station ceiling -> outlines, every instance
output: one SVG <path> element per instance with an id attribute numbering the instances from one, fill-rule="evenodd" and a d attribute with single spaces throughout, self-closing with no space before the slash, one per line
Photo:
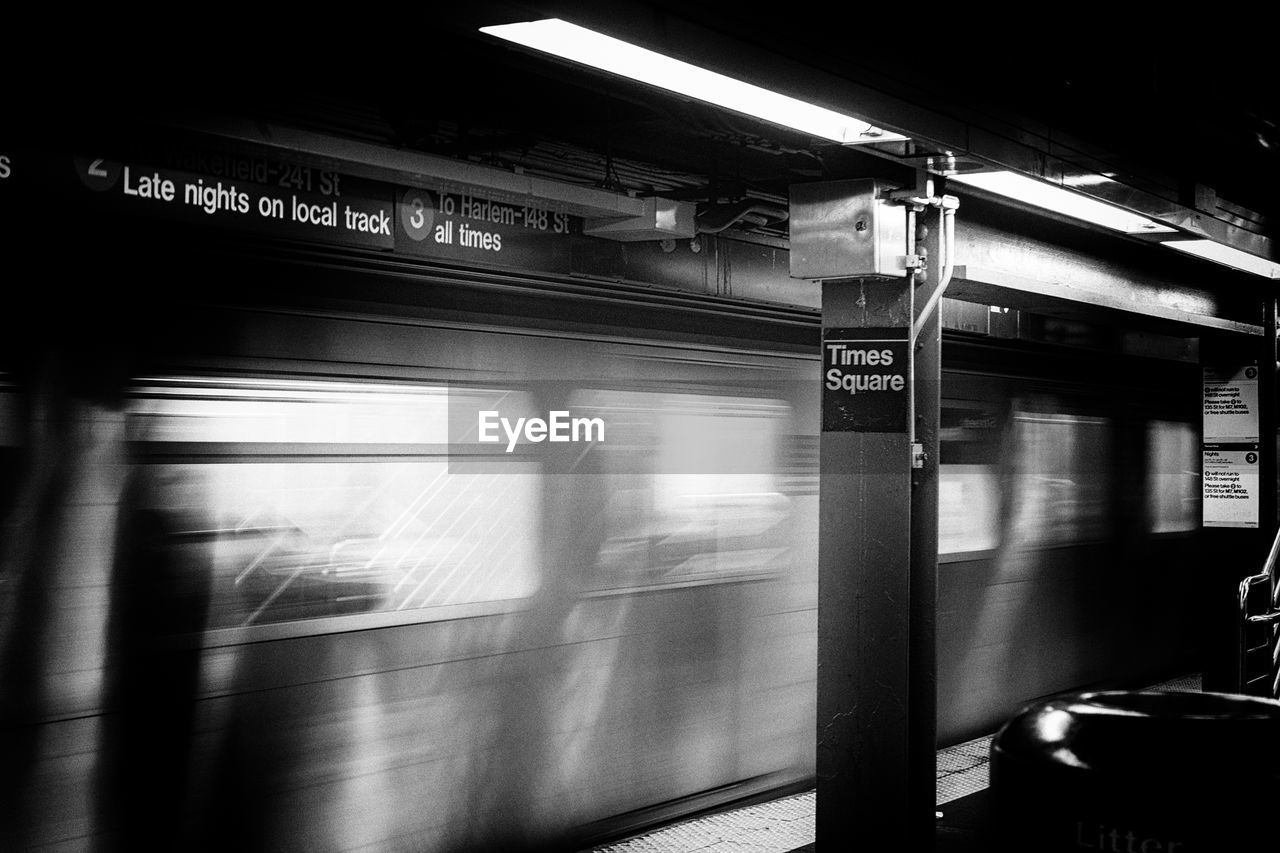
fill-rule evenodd
<path id="1" fill-rule="evenodd" d="M 785 202 L 789 184 L 867 175 L 908 181 L 921 152 L 841 146 L 533 54 L 478 33 L 480 24 L 558 15 L 624 28 L 629 20 L 658 35 L 680 26 L 706 32 L 745 57 L 772 57 L 919 107 L 929 114 L 1097 164 L 1187 200 L 1207 188 L 1237 222 L 1269 236 L 1280 213 L 1275 175 L 1280 164 L 1280 76 L 1269 51 L 1251 45 L 1251 33 L 1262 25 L 1240 15 L 1219 23 L 1207 12 L 1182 22 L 1118 21 L 1114 15 L 1059 7 L 996 21 L 970 7 L 935 13 L 902 9 L 734 4 L 689 0 L 679 3 L 491 3 L 347 6 L 340 14 L 253 12 L 233 16 L 178 13 L 143 25 L 117 21 L 51 39 L 49 49 L 6 71 L 9 112 L 26 107 L 22 129 L 65 135 L 175 112 L 229 111 L 279 120 L 398 147 L 527 171 L 602 188 L 686 199 L 708 205 Z M 755 220 L 765 232 L 786 233 L 766 212 Z M 33 21 L 27 32 L 57 30 L 49 21 Z"/>

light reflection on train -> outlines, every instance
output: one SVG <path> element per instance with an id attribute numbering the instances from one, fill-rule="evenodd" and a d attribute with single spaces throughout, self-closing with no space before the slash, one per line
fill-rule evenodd
<path id="1" fill-rule="evenodd" d="M 4 776 L 16 818 L 3 827 L 14 849 L 99 840 L 103 849 L 448 850 L 575 849 L 602 835 L 738 797 L 810 784 L 814 770 L 816 652 L 817 366 L 807 356 L 452 331 L 476 352 L 499 346 L 537 363 L 589 362 L 591 374 L 537 384 L 512 371 L 475 371 L 439 355 L 441 379 L 353 371 L 316 348 L 310 361 L 328 370 L 231 369 L 135 378 L 122 409 L 81 402 L 63 425 L 34 419 L 30 434 L 64 442 L 10 439 L 10 452 L 32 459 L 6 521 L 3 683 L 27 698 L 4 701 L 7 746 L 36 731 Z M 1116 619 L 1150 594 L 1146 582 L 1197 526 L 1198 460 L 1185 408 L 1070 384 L 950 372 L 944 380 L 940 501 L 939 730 L 949 743 L 988 731 L 1023 700 L 1080 684 L 1153 675 L 1189 659 L 1176 578 L 1161 578 L 1168 606 L 1161 624 Z M 594 447 L 525 444 L 508 459 L 463 455 L 448 419 L 464 399 L 518 415 L 564 407 L 604 418 L 608 439 Z M 1138 563 L 1119 564 L 1117 517 L 1141 521 Z M 10 426 L 20 417 L 15 392 L 3 396 Z M 1138 447 L 1140 463 L 1119 463 Z"/>

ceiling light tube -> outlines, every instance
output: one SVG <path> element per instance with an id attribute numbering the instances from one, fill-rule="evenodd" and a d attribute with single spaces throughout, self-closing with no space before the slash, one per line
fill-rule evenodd
<path id="1" fill-rule="evenodd" d="M 1162 245 L 1234 268 L 1270 279 L 1280 278 L 1280 264 L 1259 257 L 1220 243 L 1205 239 L 1191 239 L 1187 240 L 1166 240 Z"/>
<path id="2" fill-rule="evenodd" d="M 737 112 L 843 144 L 866 143 L 903 140 L 907 137 L 879 129 L 867 122 L 723 75 L 558 19 L 541 20 L 482 27 L 481 32 L 589 66 Z"/>
<path id="3" fill-rule="evenodd" d="M 965 184 L 1014 200 L 1127 234 L 1175 233 L 1176 229 L 1114 205 L 1076 193 L 1037 179 L 1007 171 L 996 171 L 950 175 L 948 180 Z"/>

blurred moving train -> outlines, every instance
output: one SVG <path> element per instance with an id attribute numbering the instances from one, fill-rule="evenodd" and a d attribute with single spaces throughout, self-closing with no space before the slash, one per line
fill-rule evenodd
<path id="1" fill-rule="evenodd" d="M 579 849 L 601 838 L 735 799 L 813 784 L 816 674 L 818 361 L 816 313 L 604 284 L 540 280 L 298 249 L 260 255 L 213 252 L 187 280 L 195 299 L 172 296 L 163 264 L 140 276 L 139 296 L 94 333 L 86 311 L 67 361 L 38 376 L 12 374 L 2 398 L 7 490 L 3 594 L 8 833 L 11 848 L 88 849 L 94 835 L 139 849 L 362 851 Z M 1085 684 L 1138 683 L 1195 665 L 1191 561 L 1198 520 L 1196 360 L 1125 355 L 1114 345 L 1056 346 L 1028 314 L 1006 339 L 948 330 L 944 338 L 938 638 L 939 742 L 951 743 L 991 731 L 1024 700 Z M 563 409 L 602 417 L 608 438 L 593 447 L 525 442 L 510 456 L 463 441 L 449 414 L 483 406 L 524 414 Z M 72 392 L 63 380 L 93 368 L 121 376 L 117 395 Z M 113 357 L 140 322 L 158 343 L 146 358 Z"/>

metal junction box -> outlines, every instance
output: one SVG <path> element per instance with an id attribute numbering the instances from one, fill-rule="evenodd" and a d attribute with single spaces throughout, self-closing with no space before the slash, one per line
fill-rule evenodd
<path id="1" fill-rule="evenodd" d="M 792 185 L 790 189 L 790 276 L 813 280 L 876 277 L 900 277 L 905 275 L 907 248 L 907 215 L 905 206 L 881 200 L 879 194 L 894 188 L 873 179 L 858 179 Z"/>

